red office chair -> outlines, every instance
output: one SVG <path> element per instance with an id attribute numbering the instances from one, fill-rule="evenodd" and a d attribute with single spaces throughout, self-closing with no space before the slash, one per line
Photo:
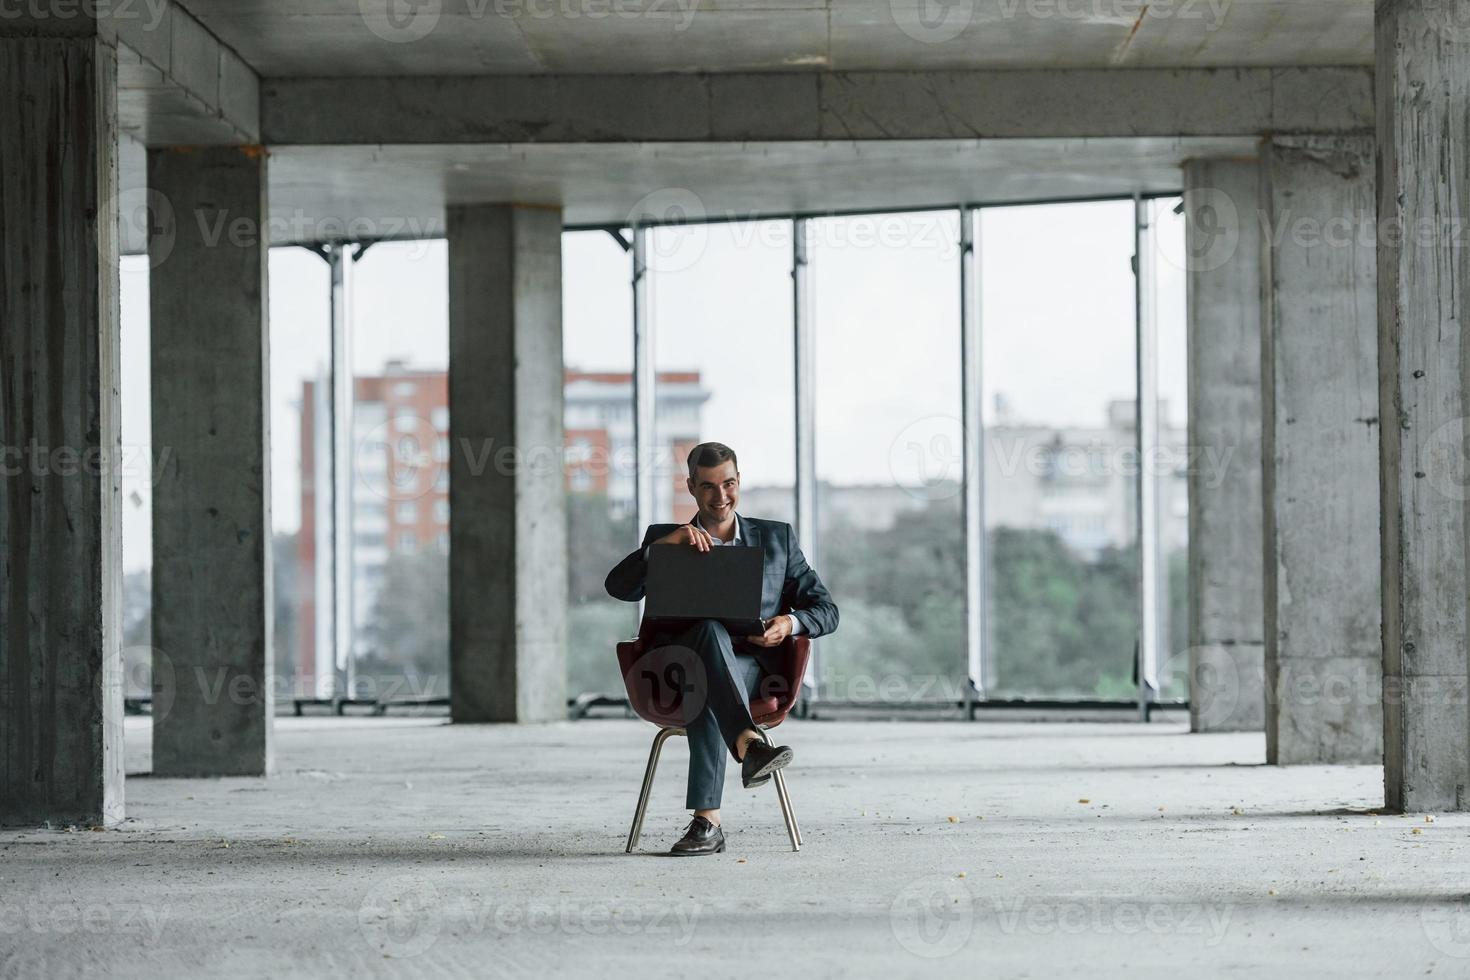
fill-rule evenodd
<path id="1" fill-rule="evenodd" d="M 639 637 L 617 644 L 617 656 L 631 707 L 640 717 L 658 726 L 660 730 L 654 738 L 625 852 L 631 853 L 638 843 L 655 773 L 663 745 L 670 737 L 687 734 L 683 727 L 681 677 L 670 674 L 669 668 L 676 660 L 660 662 L 658 653 L 649 641 L 646 624 L 641 626 Z M 762 675 L 756 697 L 750 701 L 751 715 L 763 740 L 772 745 L 767 730 L 781 723 L 793 707 L 801 691 L 810 651 L 810 639 L 803 635 L 788 638 L 779 649 L 783 655 L 781 672 L 776 675 Z M 789 798 L 783 772 L 779 770 L 772 775 L 793 851 L 799 851 L 802 838 Z"/>

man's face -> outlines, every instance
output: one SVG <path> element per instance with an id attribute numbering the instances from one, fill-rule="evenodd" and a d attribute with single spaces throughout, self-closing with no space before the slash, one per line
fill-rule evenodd
<path id="1" fill-rule="evenodd" d="M 687 480 L 688 489 L 696 501 L 700 516 L 706 524 L 718 524 L 730 519 L 738 503 L 740 479 L 733 462 L 727 460 L 715 467 L 697 467 L 694 478 Z"/>

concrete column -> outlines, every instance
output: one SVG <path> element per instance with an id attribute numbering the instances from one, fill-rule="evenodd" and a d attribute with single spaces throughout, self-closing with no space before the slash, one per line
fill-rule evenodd
<path id="1" fill-rule="evenodd" d="M 525 722 L 566 718 L 566 505 L 562 462 L 564 374 L 561 331 L 561 213 L 554 209 L 508 205 L 474 205 L 449 207 L 447 217 L 449 265 L 450 555 L 449 563 L 451 716 L 455 722 Z"/>
<path id="2" fill-rule="evenodd" d="M 1184 167 L 1186 228 L 1188 405 L 1189 447 L 1196 455 L 1189 472 L 1189 650 L 1191 731 L 1261 731 L 1265 717 L 1262 541 L 1260 236 L 1258 230 L 1259 163 L 1254 159 L 1192 160 Z"/>
<path id="3" fill-rule="evenodd" d="M 1467 634 L 1466 501 L 1470 498 L 1466 422 L 1470 332 L 1464 328 L 1470 304 L 1466 241 L 1470 196 L 1470 2 L 1460 0 L 1381 0 L 1377 8 L 1378 271 L 1380 390 L 1382 418 L 1382 593 L 1385 720 L 1383 755 L 1386 805 L 1397 810 L 1470 809 L 1470 721 L 1467 717 Z"/>
<path id="4" fill-rule="evenodd" d="M 1365 137 L 1278 137 L 1262 146 L 1262 337 L 1266 730 L 1268 763 L 1377 763 L 1382 749 L 1376 316 L 1372 139 Z"/>
<path id="5" fill-rule="evenodd" d="M 153 772 L 170 776 L 265 775 L 271 770 L 272 689 L 267 292 L 266 159 L 260 147 L 154 148 L 148 152 L 148 182 L 161 204 L 149 244 L 150 259 L 152 435 L 158 481 L 153 494 L 153 601 L 154 677 Z"/>
<path id="6" fill-rule="evenodd" d="M 117 157 L 117 54 L 79 18 L 66 21 L 79 32 L 68 37 L 4 36 L 14 25 L 0 21 L 0 189 L 0 612 L 0 825 L 112 824 L 123 817 L 120 513 L 117 463 L 120 452 Z"/>

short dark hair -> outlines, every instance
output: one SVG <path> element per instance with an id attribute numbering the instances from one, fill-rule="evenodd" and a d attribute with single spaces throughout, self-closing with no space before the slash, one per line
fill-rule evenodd
<path id="1" fill-rule="evenodd" d="M 717 467 L 727 460 L 731 461 L 735 466 L 738 474 L 738 462 L 735 451 L 723 443 L 715 442 L 704 442 L 694 447 L 688 455 L 687 462 L 689 479 L 694 479 L 697 467 Z"/>

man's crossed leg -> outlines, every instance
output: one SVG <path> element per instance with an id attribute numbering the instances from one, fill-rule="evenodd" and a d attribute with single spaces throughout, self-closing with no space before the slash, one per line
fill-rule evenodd
<path id="1" fill-rule="evenodd" d="M 702 620 L 661 644 L 691 650 L 695 658 L 686 668 L 687 682 L 682 701 L 690 758 L 686 804 L 695 814 L 683 838 L 672 847 L 671 855 L 703 855 L 725 850 L 719 810 L 726 771 L 726 753 L 742 764 L 742 784 L 749 788 L 769 782 L 772 774 L 792 761 L 792 750 L 785 746 L 769 746 L 763 741 L 749 710 L 750 698 L 786 692 L 760 691 L 762 675 L 779 676 L 778 670 L 763 668 L 782 652 L 759 648 L 741 642 L 739 652 L 725 627 L 714 619 Z"/>

